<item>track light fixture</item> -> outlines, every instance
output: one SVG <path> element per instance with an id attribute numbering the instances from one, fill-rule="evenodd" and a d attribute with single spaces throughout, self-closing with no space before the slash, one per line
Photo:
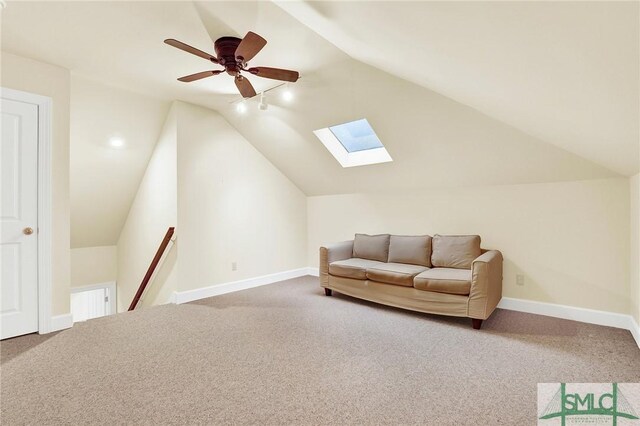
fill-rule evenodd
<path id="1" fill-rule="evenodd" d="M 268 106 L 265 99 L 265 94 L 266 93 L 262 92 L 260 94 L 260 102 L 258 106 L 259 110 L 263 110 L 261 111 L 267 110 Z"/>
<path id="2" fill-rule="evenodd" d="M 291 102 L 294 98 L 294 93 L 289 84 L 290 83 L 283 83 L 264 90 L 259 93 L 258 110 L 264 111 L 268 109 L 269 105 L 266 99 L 266 93 L 272 90 L 278 89 L 282 89 L 280 94 L 283 100 L 287 102 Z M 231 104 L 235 104 L 236 112 L 240 114 L 245 114 L 248 110 L 248 102 L 256 98 L 257 95 L 251 98 L 247 98 L 236 100 L 231 102 Z"/>
<path id="3" fill-rule="evenodd" d="M 246 113 L 247 109 L 247 105 L 245 100 L 242 100 L 236 104 L 236 111 L 241 114 L 242 114 Z"/>
<path id="4" fill-rule="evenodd" d="M 289 102 L 293 100 L 294 96 L 293 92 L 289 84 L 287 83 L 282 93 L 282 97 L 285 101 Z"/>

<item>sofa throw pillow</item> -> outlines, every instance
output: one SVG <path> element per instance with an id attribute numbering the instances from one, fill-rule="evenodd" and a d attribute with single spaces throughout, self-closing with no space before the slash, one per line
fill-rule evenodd
<path id="1" fill-rule="evenodd" d="M 389 243 L 390 235 L 388 234 L 373 235 L 361 234 L 355 234 L 353 249 L 353 257 L 379 261 L 384 262 L 388 262 Z"/>
<path id="2" fill-rule="evenodd" d="M 434 267 L 442 267 L 464 269 L 470 269 L 473 261 L 481 254 L 480 242 L 481 242 L 480 236 L 474 235 L 449 236 L 436 234 L 433 238 L 432 243 L 432 253 L 431 262 Z"/>
<path id="3" fill-rule="evenodd" d="M 390 235 L 388 262 L 418 265 L 431 267 L 431 243 L 432 237 L 428 235 L 418 236 L 410 236 Z"/>

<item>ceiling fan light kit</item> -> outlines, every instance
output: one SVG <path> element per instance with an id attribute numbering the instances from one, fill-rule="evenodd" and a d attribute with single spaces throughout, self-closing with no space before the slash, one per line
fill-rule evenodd
<path id="1" fill-rule="evenodd" d="M 289 102 L 293 100 L 294 96 L 293 92 L 289 84 L 290 83 L 287 83 L 283 92 L 282 93 L 282 97 L 285 101 Z"/>
<path id="2" fill-rule="evenodd" d="M 290 83 L 282 83 L 264 90 L 258 93 L 259 96 L 257 105 L 259 110 L 264 111 L 268 109 L 269 105 L 267 98 L 267 93 L 271 91 L 278 90 L 282 98 L 288 102 L 292 100 L 294 96 L 288 85 Z M 250 99 L 241 98 L 241 99 L 230 102 L 231 105 L 236 105 L 236 111 L 243 114 L 247 111 L 249 104 Z M 238 107 L 238 104 L 243 104 L 243 107 Z M 281 88 L 285 88 L 280 91 Z"/>
<path id="3" fill-rule="evenodd" d="M 247 109 L 248 109 L 246 101 L 243 98 L 243 100 L 237 103 L 236 106 L 236 110 L 237 112 L 242 114 L 246 113 Z"/>
<path id="4" fill-rule="evenodd" d="M 225 72 L 233 77 L 237 88 L 243 98 L 252 98 L 257 94 L 251 83 L 241 72 L 245 72 L 260 77 L 295 83 L 299 77 L 298 71 L 267 67 L 254 67 L 248 68 L 248 63 L 268 43 L 263 37 L 249 31 L 243 39 L 235 37 L 222 37 L 214 42 L 215 56 L 174 39 L 165 39 L 165 43 L 172 46 L 207 60 L 215 64 L 221 65 L 225 69 L 205 71 L 178 78 L 181 82 L 190 82 L 217 75 Z M 261 97 L 260 109 L 267 109 L 262 107 L 263 103 Z"/>

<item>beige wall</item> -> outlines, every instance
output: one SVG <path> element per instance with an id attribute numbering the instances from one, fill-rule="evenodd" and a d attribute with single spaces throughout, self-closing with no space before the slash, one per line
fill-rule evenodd
<path id="1" fill-rule="evenodd" d="M 71 287 L 76 287 L 101 283 L 116 281 L 117 277 L 117 246 L 99 246 L 97 247 L 91 247 L 71 249 Z"/>
<path id="2" fill-rule="evenodd" d="M 311 266 L 318 265 L 318 247 L 324 242 L 352 239 L 355 232 L 409 234 L 428 233 L 481 235 L 484 247 L 499 249 L 504 253 L 504 296 L 596 309 L 627 314 L 629 310 L 629 181 L 625 178 L 570 182 L 438 190 L 397 194 L 358 194 L 308 197 L 308 261 Z M 516 274 L 525 274 L 525 286 L 516 286 Z"/>
<path id="3" fill-rule="evenodd" d="M 178 117 L 178 240 L 180 245 L 179 274 L 179 290 L 186 290 L 299 268 L 306 267 L 306 196 L 261 154 L 220 115 L 214 111 L 181 102 Z M 232 262 L 237 262 L 237 271 L 232 271 Z"/>
<path id="4" fill-rule="evenodd" d="M 7 53 L 1 52 L 1 71 L 0 86 L 46 96 L 52 98 L 53 117 L 52 164 L 52 291 L 52 315 L 60 315 L 70 313 L 70 226 L 69 197 L 69 131 L 70 73 L 66 69 Z"/>
<path id="5" fill-rule="evenodd" d="M 639 325 L 640 323 L 640 174 L 637 174 L 630 178 L 630 268 L 631 314 Z"/>
<path id="6" fill-rule="evenodd" d="M 176 226 L 177 218 L 176 202 L 177 198 L 176 150 L 177 136 L 177 124 L 174 106 L 169 112 L 157 143 L 139 187 L 118 240 L 117 248 L 117 270 L 118 312 L 126 310 L 139 286 L 169 226 Z M 169 251 L 141 304 L 141 306 L 167 303 L 176 285 L 174 272 L 176 261 L 177 248 L 174 244 Z"/>

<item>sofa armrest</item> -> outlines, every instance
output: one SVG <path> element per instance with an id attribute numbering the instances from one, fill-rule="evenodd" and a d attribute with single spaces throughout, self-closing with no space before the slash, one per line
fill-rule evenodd
<path id="1" fill-rule="evenodd" d="M 353 249 L 353 240 L 328 244 L 326 244 L 320 247 L 319 272 L 321 285 L 324 286 L 328 285 L 328 272 L 330 263 L 339 260 L 345 260 L 352 257 Z"/>
<path id="2" fill-rule="evenodd" d="M 489 317 L 501 299 L 502 295 L 503 259 L 501 252 L 496 250 L 489 250 L 474 260 L 472 264 L 472 280 L 468 305 L 468 316 L 472 318 L 485 319 Z"/>

